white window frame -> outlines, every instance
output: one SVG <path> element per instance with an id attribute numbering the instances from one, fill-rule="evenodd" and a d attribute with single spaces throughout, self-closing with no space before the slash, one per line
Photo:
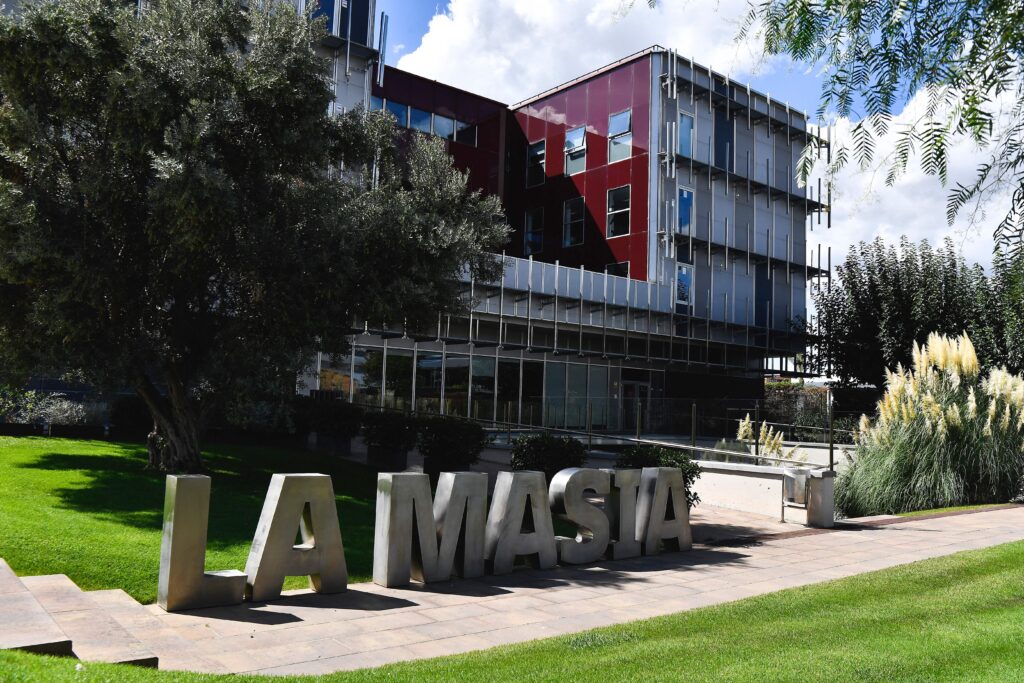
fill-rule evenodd
<path id="1" fill-rule="evenodd" d="M 631 184 L 627 184 L 606 190 L 606 239 L 613 239 L 630 235 L 630 223 L 629 218 L 631 207 Z M 627 189 L 628 200 L 626 209 L 613 210 L 610 204 L 612 191 Z M 624 212 L 627 217 L 626 232 L 615 235 L 610 234 L 611 224 L 611 219 L 613 215 L 623 214 Z"/>
<path id="2" fill-rule="evenodd" d="M 524 212 L 524 218 L 523 227 L 524 235 L 523 252 L 525 256 L 541 253 L 543 249 L 544 223 L 544 206 L 539 206 L 528 209 Z M 530 245 L 530 234 L 540 234 L 540 247 L 535 250 L 531 250 Z M 539 226 L 531 226 L 530 217 L 531 213 L 539 214 Z"/>
<path id="3" fill-rule="evenodd" d="M 563 248 L 574 247 L 584 244 L 586 215 L 586 206 L 584 198 L 582 197 L 574 197 L 563 201 L 562 222 L 562 244 Z M 569 213 L 568 208 L 570 203 L 578 201 L 583 208 L 582 217 L 578 222 L 581 223 L 580 238 L 579 242 L 569 242 L 568 237 L 570 233 L 569 226 L 578 221 L 568 221 Z"/>
<path id="4" fill-rule="evenodd" d="M 608 150 L 608 164 L 617 163 L 621 161 L 626 161 L 632 157 L 632 116 L 631 109 L 626 109 L 616 113 L 610 114 L 608 121 L 609 125 Z M 626 131 L 613 135 L 611 133 L 611 122 L 613 118 L 622 114 L 629 114 L 629 124 Z M 619 159 L 612 159 L 612 151 L 617 143 L 628 144 L 629 148 L 629 152 L 626 156 Z"/>
<path id="5" fill-rule="evenodd" d="M 527 143 L 525 186 L 526 188 L 542 186 L 546 180 L 546 139 L 542 139 Z M 541 177 L 539 182 L 530 184 L 530 170 L 531 168 L 530 153 L 531 148 L 538 144 L 542 146 L 542 151 L 540 163 Z"/>
<path id="6" fill-rule="evenodd" d="M 566 131 L 566 140 L 564 152 L 564 172 L 566 176 L 576 175 L 586 171 L 587 163 L 586 164 L 587 156 L 587 130 L 585 124 L 580 126 L 576 126 Z M 572 173 L 569 172 L 569 168 L 570 154 L 581 153 L 583 162 L 582 168 Z M 578 130 L 582 130 L 582 140 L 580 145 L 572 148 L 568 148 L 569 133 Z"/>

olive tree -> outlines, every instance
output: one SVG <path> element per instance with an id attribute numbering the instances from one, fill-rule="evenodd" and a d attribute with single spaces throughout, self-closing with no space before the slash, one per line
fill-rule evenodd
<path id="1" fill-rule="evenodd" d="M 322 340 L 341 340 L 357 319 L 415 322 L 461 306 L 455 282 L 466 268 L 478 277 L 494 277 L 498 265 L 488 252 L 502 246 L 508 233 L 497 200 L 467 191 L 466 176 L 454 169 L 440 141 L 419 138 L 397 146 L 392 122 L 382 113 L 327 114 L 333 94 L 326 62 L 316 55 L 324 24 L 275 1 L 162 0 L 137 13 L 134 6 L 108 0 L 46 0 L 0 20 L 0 368 L 11 377 L 72 370 L 99 388 L 133 387 L 146 403 L 155 423 L 149 441 L 151 466 L 170 471 L 200 470 L 200 414 L 206 406 L 262 378 L 291 377 Z"/>

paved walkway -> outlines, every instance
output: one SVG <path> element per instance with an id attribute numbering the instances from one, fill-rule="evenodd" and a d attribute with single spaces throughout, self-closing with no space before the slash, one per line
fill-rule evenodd
<path id="1" fill-rule="evenodd" d="M 924 559 L 1024 539 L 1024 506 L 983 512 L 908 521 L 876 520 L 881 526 L 855 525 L 831 531 L 797 532 L 741 546 L 697 546 L 693 551 L 544 572 L 523 571 L 509 576 L 389 590 L 372 584 L 353 584 L 347 593 L 328 597 L 297 591 L 277 602 L 167 614 L 155 606 L 140 607 L 119 591 L 101 591 L 91 594 L 108 605 L 108 612 L 160 659 L 160 668 L 179 668 L 215 672 L 255 672 L 271 674 L 318 674 L 456 653 L 563 634 L 722 603 L 787 588 L 821 582 Z"/>

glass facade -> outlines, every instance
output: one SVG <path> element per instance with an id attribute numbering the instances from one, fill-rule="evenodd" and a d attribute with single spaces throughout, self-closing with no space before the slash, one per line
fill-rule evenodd
<path id="1" fill-rule="evenodd" d="M 623 409 L 635 410 L 638 392 L 649 392 L 648 385 L 657 386 L 663 372 L 626 367 L 606 362 L 575 362 L 436 350 L 436 344 L 405 345 L 386 348 L 356 344 L 348 354 L 320 354 L 319 390 L 335 391 L 359 405 L 467 417 L 486 422 L 524 424 L 584 431 L 589 423 L 596 431 L 618 431 L 625 423 Z M 628 378 L 628 405 L 624 408 L 621 377 Z"/>

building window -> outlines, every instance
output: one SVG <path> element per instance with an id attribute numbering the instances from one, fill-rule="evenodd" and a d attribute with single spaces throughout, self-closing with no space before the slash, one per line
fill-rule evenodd
<path id="1" fill-rule="evenodd" d="M 575 197 L 564 202 L 563 209 L 563 246 L 567 247 L 582 244 L 584 237 L 585 213 L 584 197 Z"/>
<path id="2" fill-rule="evenodd" d="M 605 270 L 608 275 L 623 277 L 629 277 L 629 261 L 624 261 L 610 264 L 606 266 Z"/>
<path id="3" fill-rule="evenodd" d="M 544 140 L 529 144 L 527 151 L 526 186 L 531 187 L 539 185 L 544 182 L 546 173 L 545 168 L 546 144 Z"/>
<path id="4" fill-rule="evenodd" d="M 631 117 L 631 111 L 627 110 L 621 113 L 610 115 L 609 120 L 609 138 L 608 163 L 624 160 L 631 156 L 632 148 Z"/>
<path id="5" fill-rule="evenodd" d="M 524 222 L 524 251 L 527 256 L 538 253 L 542 250 L 543 244 L 543 207 L 536 207 L 526 211 Z"/>
<path id="6" fill-rule="evenodd" d="M 684 113 L 680 113 L 679 117 L 678 138 L 678 153 L 684 157 L 693 158 L 692 148 L 693 144 L 694 120 L 692 115 Z"/>
<path id="7" fill-rule="evenodd" d="M 431 113 L 412 107 L 410 109 L 410 128 L 426 133 L 431 133 Z"/>
<path id="8" fill-rule="evenodd" d="M 692 229 L 694 208 L 694 202 L 693 191 L 688 189 L 679 188 L 678 193 L 677 210 L 678 214 L 677 231 L 680 234 L 690 234 Z"/>
<path id="9" fill-rule="evenodd" d="M 685 264 L 677 263 L 676 274 L 676 304 L 682 306 L 689 306 L 690 302 L 690 295 L 692 283 L 692 271 L 690 266 Z"/>
<path id="10" fill-rule="evenodd" d="M 386 103 L 386 110 L 392 114 L 400 127 L 408 127 L 408 106 L 403 104 L 388 100 Z"/>
<path id="11" fill-rule="evenodd" d="M 586 168 L 586 144 L 585 125 L 568 130 L 566 134 L 565 145 L 565 175 L 571 175 L 583 172 Z"/>
<path id="12" fill-rule="evenodd" d="M 382 110 L 384 106 L 384 100 L 380 97 L 371 95 L 369 101 L 369 111 L 377 111 Z"/>
<path id="13" fill-rule="evenodd" d="M 438 136 L 450 140 L 454 140 L 455 134 L 455 123 L 454 119 L 435 114 L 433 120 L 433 133 Z"/>
<path id="14" fill-rule="evenodd" d="M 477 146 L 477 129 L 475 125 L 466 122 L 456 121 L 456 135 L 455 139 L 457 142 L 471 146 Z"/>
<path id="15" fill-rule="evenodd" d="M 607 228 L 606 233 L 609 238 L 629 234 L 630 200 L 630 185 L 620 187 L 609 190 L 607 194 Z"/>

